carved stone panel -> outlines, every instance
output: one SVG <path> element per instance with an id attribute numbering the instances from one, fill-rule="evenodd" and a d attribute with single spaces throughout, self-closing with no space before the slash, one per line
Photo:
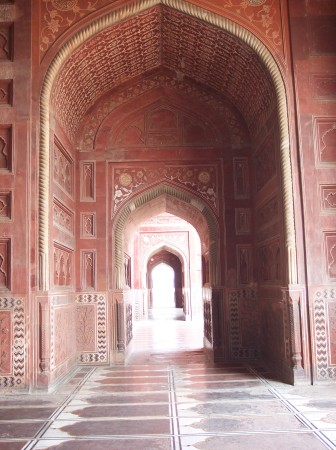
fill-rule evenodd
<path id="1" fill-rule="evenodd" d="M 80 348 L 78 348 L 77 357 L 78 362 L 82 364 L 89 364 L 96 363 L 106 364 L 108 361 L 107 334 L 107 306 L 105 294 L 89 293 L 81 294 L 76 297 L 77 313 L 77 322 L 76 326 L 77 334 L 77 342 L 80 341 Z M 84 319 L 83 318 L 85 315 L 85 325 L 78 322 Z"/>
<path id="2" fill-rule="evenodd" d="M 324 232 L 324 244 L 326 255 L 326 272 L 329 279 L 336 281 L 336 233 L 330 233 L 326 232 L 325 234 Z"/>
<path id="3" fill-rule="evenodd" d="M 0 376 L 10 375 L 12 371 L 12 335 L 12 314 L 10 310 L 2 310 L 0 313 Z"/>
<path id="4" fill-rule="evenodd" d="M 336 213 L 336 185 L 322 185 L 321 187 L 320 185 L 321 201 L 322 209 L 326 212 L 332 212 Z"/>
<path id="5" fill-rule="evenodd" d="M 259 272 L 258 274 L 259 282 L 264 283 L 276 283 L 281 281 L 283 268 L 282 267 L 282 259 L 280 243 L 278 239 L 274 240 L 257 248 L 257 253 Z"/>
<path id="6" fill-rule="evenodd" d="M 10 191 L 0 191 L 0 222 L 4 221 L 8 221 L 12 219 L 12 192 Z"/>
<path id="7" fill-rule="evenodd" d="M 1 238 L 0 241 L 0 291 L 10 290 L 11 286 L 11 242 L 9 238 Z"/>
<path id="8" fill-rule="evenodd" d="M 96 250 L 81 250 L 81 284 L 83 290 L 94 290 L 96 287 Z"/>
<path id="9" fill-rule="evenodd" d="M 12 60 L 13 54 L 12 56 L 13 48 L 13 25 L 10 23 L 1 23 L 0 26 L 0 61 Z"/>
<path id="10" fill-rule="evenodd" d="M 71 304 L 70 305 L 62 306 L 54 308 L 53 328 L 54 338 L 54 357 L 53 366 L 56 367 L 63 363 L 73 355 L 74 351 L 74 335 L 73 329 L 75 321 L 74 314 L 74 309 Z"/>
<path id="11" fill-rule="evenodd" d="M 237 267 L 238 285 L 247 285 L 251 282 L 252 274 L 252 250 L 250 245 L 237 245 Z"/>
<path id="12" fill-rule="evenodd" d="M 13 81 L 9 79 L 2 79 L 4 80 L 0 80 L 0 105 L 12 105 L 13 82 Z"/>
<path id="13" fill-rule="evenodd" d="M 236 208 L 235 211 L 235 224 L 236 234 L 238 235 L 242 235 L 249 234 L 251 231 L 251 210 L 248 208 Z"/>
<path id="14" fill-rule="evenodd" d="M 81 162 L 80 180 L 81 186 L 81 201 L 95 201 L 96 196 L 95 187 L 95 162 Z"/>
<path id="15" fill-rule="evenodd" d="M 76 332 L 77 352 L 96 352 L 96 343 L 97 321 L 97 309 L 95 304 L 77 304 L 76 311 Z"/>
<path id="16" fill-rule="evenodd" d="M 55 138 L 54 145 L 54 180 L 57 185 L 72 198 L 74 193 L 74 164 L 72 159 L 68 152 L 65 149 L 57 138 Z"/>
<path id="17" fill-rule="evenodd" d="M 84 212 L 86 213 L 81 213 L 81 229 L 80 227 L 81 238 L 96 238 L 96 213 L 94 212 Z"/>
<path id="18" fill-rule="evenodd" d="M 74 234 L 74 213 L 68 208 L 60 201 L 54 197 L 53 208 L 53 221 L 56 226 L 62 230 L 72 235 Z"/>
<path id="19" fill-rule="evenodd" d="M 234 185 L 234 195 L 236 199 L 244 199 L 249 198 L 250 192 L 249 171 L 249 167 L 248 158 L 244 157 L 245 158 L 234 158 L 233 161 Z"/>
<path id="20" fill-rule="evenodd" d="M 315 147 L 317 164 L 336 164 L 336 117 L 324 118 L 326 117 L 319 117 L 314 120 Z"/>
<path id="21" fill-rule="evenodd" d="M 211 165 L 202 165 L 198 166 L 194 165 L 166 165 L 161 167 L 148 165 L 146 166 L 122 167 L 113 169 L 113 182 L 114 190 L 113 194 L 114 204 L 114 208 L 116 211 L 129 196 L 138 191 L 143 189 L 147 185 L 156 183 L 160 181 L 165 181 L 174 182 L 174 184 L 178 184 L 187 189 L 194 191 L 209 203 L 212 208 L 217 209 L 218 200 L 217 189 L 217 171 L 215 166 Z"/>
<path id="22" fill-rule="evenodd" d="M 72 286 L 73 282 L 73 250 L 63 246 L 61 244 L 54 242 L 54 286 L 67 287 Z"/>
<path id="23" fill-rule="evenodd" d="M 13 159 L 12 150 L 13 146 L 12 145 L 12 129 L 11 125 L 0 125 L 0 170 L 11 172 L 12 170 Z"/>

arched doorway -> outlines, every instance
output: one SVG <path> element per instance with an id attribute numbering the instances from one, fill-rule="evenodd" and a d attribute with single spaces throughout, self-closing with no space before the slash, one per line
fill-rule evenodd
<path id="1" fill-rule="evenodd" d="M 212 343 L 215 357 L 220 360 L 241 360 L 262 357 L 285 379 L 293 381 L 294 374 L 309 376 L 309 348 L 303 344 L 308 338 L 304 296 L 295 297 L 297 278 L 296 238 L 294 224 L 292 184 L 285 88 L 279 68 L 266 48 L 248 31 L 224 18 L 181 2 L 147 2 L 143 9 L 137 4 L 98 19 L 60 49 L 47 72 L 41 95 L 40 190 L 39 228 L 40 284 L 42 290 L 49 290 L 49 266 L 54 271 L 50 254 L 65 253 L 77 262 L 79 277 L 76 286 L 85 291 L 103 291 L 110 304 L 112 323 L 129 323 L 130 308 L 123 305 L 125 281 L 124 227 L 132 212 L 158 198 L 165 198 L 170 207 L 180 202 L 190 211 L 198 211 L 197 228 L 207 226 L 208 232 L 202 252 L 204 264 L 204 305 L 207 339 Z M 80 192 L 76 206 L 83 238 L 97 239 L 94 249 L 86 243 L 77 248 L 78 258 L 69 245 L 61 247 L 49 222 L 50 190 L 49 142 L 53 142 L 55 153 L 54 182 L 70 192 L 75 158 Z M 145 31 L 145 23 L 162 24 L 157 48 L 150 38 L 140 54 L 143 62 L 127 77 L 116 78 L 117 67 L 110 65 L 120 57 L 123 61 L 137 61 L 136 55 L 118 50 L 116 59 L 107 51 L 107 57 L 102 59 L 98 49 L 125 36 L 124 27 L 131 31 L 135 25 Z M 82 267 L 99 257 L 97 274 L 83 279 Z M 204 49 L 196 59 L 189 39 L 202 44 Z M 98 73 L 97 77 L 79 76 L 85 64 Z M 115 347 L 123 348 L 132 335 L 126 332 L 127 338 Z M 98 236 L 94 226 L 99 217 L 100 228 Z M 75 95 L 69 96 L 69 86 L 74 87 Z M 169 38 L 178 45 L 167 45 Z M 58 285 L 50 288 L 57 293 Z M 161 55 L 159 59 L 150 55 Z"/>
<path id="2" fill-rule="evenodd" d="M 118 284 L 118 288 L 114 292 L 114 302 L 121 318 L 116 326 L 120 333 L 116 336 L 115 348 L 123 350 L 126 360 L 132 350 L 131 339 L 133 322 L 126 319 L 132 304 L 137 306 L 134 312 L 135 319 L 147 318 L 151 304 L 150 275 L 153 268 L 161 262 L 165 262 L 174 267 L 177 283 L 175 287 L 183 314 L 183 318 L 190 320 L 201 316 L 200 304 L 203 294 L 201 287 L 201 252 L 207 253 L 209 260 L 209 280 L 214 286 L 220 275 L 218 244 L 219 240 L 217 220 L 201 198 L 196 197 L 171 185 L 161 183 L 153 188 L 146 191 L 141 195 L 132 197 L 118 213 L 114 222 L 111 235 L 113 242 L 113 259 L 116 263 L 111 269 Z M 118 256 L 126 253 L 133 254 L 134 282 L 131 290 L 125 287 L 124 273 L 122 269 L 122 261 L 119 269 L 117 264 Z M 177 229 L 170 222 L 170 228 L 165 224 L 164 233 L 154 228 L 149 227 L 148 220 L 155 217 L 177 220 Z M 214 345 L 216 341 L 211 338 L 206 346 L 209 352 L 214 352 Z M 199 264 L 192 263 L 197 256 L 199 260 Z M 140 224 L 146 232 L 141 234 Z M 193 297 L 194 299 L 195 315 L 193 311 Z M 145 245 L 151 240 L 153 245 Z M 119 354 L 118 360 L 124 356 Z M 120 342 L 127 344 L 121 346 Z M 198 287 L 193 285 L 199 283 Z"/>
<path id="3" fill-rule="evenodd" d="M 147 280 L 146 287 L 148 291 L 148 309 L 155 308 L 160 306 L 160 289 L 163 294 L 163 307 L 183 308 L 182 288 L 183 284 L 183 275 L 181 262 L 177 256 L 167 251 L 163 250 L 163 251 L 155 253 L 149 258 L 147 265 Z"/>
<path id="4" fill-rule="evenodd" d="M 149 309 L 150 309 L 150 317 L 154 318 L 157 316 L 165 317 L 165 315 L 169 317 L 172 310 L 177 308 L 175 296 L 175 270 L 169 265 L 162 262 L 153 267 L 150 274 L 150 285 L 151 293 Z"/>

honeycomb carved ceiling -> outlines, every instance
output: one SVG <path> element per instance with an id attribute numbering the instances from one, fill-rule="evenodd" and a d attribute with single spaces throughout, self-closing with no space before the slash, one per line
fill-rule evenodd
<path id="1" fill-rule="evenodd" d="M 175 72 L 177 79 L 190 78 L 212 91 L 216 91 L 233 103 L 243 116 L 250 130 L 256 130 L 258 123 L 266 118 L 275 105 L 275 95 L 270 76 L 257 55 L 249 46 L 223 30 L 180 12 L 164 6 L 156 6 L 111 27 L 99 33 L 84 43 L 66 62 L 62 68 L 54 85 L 52 101 L 56 116 L 71 139 L 76 135 L 82 120 L 85 115 L 105 94 L 121 85 L 132 86 L 133 82 L 149 72 L 163 67 Z"/>

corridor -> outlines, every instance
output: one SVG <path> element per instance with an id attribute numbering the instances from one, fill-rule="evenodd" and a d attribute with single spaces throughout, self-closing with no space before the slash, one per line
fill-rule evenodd
<path id="1" fill-rule="evenodd" d="M 133 355 L 127 366 L 111 367 L 81 367 L 62 387 L 60 391 L 52 394 L 9 396 L 1 398 L 0 419 L 0 450 L 33 449 L 156 450 L 240 450 L 257 450 L 302 449 L 308 450 L 336 449 L 336 386 L 327 386 L 296 388 L 267 379 L 267 373 L 238 365 L 221 367 L 210 364 L 205 359 L 202 348 L 200 322 L 186 322 L 182 320 L 178 311 L 173 310 L 151 320 L 140 322 L 135 332 L 135 343 Z"/>

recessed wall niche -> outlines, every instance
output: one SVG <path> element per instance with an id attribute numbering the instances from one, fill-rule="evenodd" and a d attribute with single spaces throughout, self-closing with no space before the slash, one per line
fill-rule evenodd
<path id="1" fill-rule="evenodd" d="M 2 238 L 0 241 L 0 291 L 7 291 L 11 289 L 11 242 L 10 238 Z"/>
<path id="2" fill-rule="evenodd" d="M 13 158 L 12 151 L 13 147 L 12 142 L 12 125 L 0 125 L 0 171 L 8 172 L 12 172 L 13 162 Z"/>
<path id="3" fill-rule="evenodd" d="M 4 222 L 9 221 L 12 219 L 12 191 L 0 190 L 0 222 Z"/>

